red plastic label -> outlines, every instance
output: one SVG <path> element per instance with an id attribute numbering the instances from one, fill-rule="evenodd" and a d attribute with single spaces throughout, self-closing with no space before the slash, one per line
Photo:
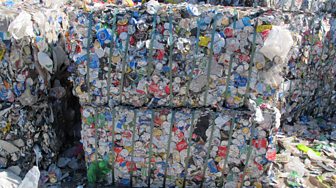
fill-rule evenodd
<path id="1" fill-rule="evenodd" d="M 219 146 L 218 149 L 218 156 L 223 157 L 223 158 L 226 157 L 227 151 L 227 147 L 225 146 Z"/>
<path id="2" fill-rule="evenodd" d="M 177 143 L 176 148 L 179 152 L 185 149 L 187 149 L 188 145 L 186 141 L 184 140 L 180 141 L 182 142 Z"/>
<path id="3" fill-rule="evenodd" d="M 148 88 L 151 93 L 156 93 L 160 91 L 159 87 L 157 87 L 159 86 L 154 83 L 153 83 L 149 85 L 149 88 Z"/>
<path id="4" fill-rule="evenodd" d="M 276 150 L 275 149 L 271 149 L 267 151 L 266 155 L 266 159 L 270 161 L 275 161 L 276 159 Z"/>
<path id="5" fill-rule="evenodd" d="M 252 143 L 255 148 L 267 148 L 267 139 L 266 138 L 262 138 L 264 139 L 254 140 L 253 139 Z"/>

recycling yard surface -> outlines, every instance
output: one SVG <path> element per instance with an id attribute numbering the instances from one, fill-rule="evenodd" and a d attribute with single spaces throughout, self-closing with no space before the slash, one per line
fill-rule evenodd
<path id="1" fill-rule="evenodd" d="M 200 1 L 110 1 L 38 1 L 0 0 L 0 188 L 77 187 L 221 187 L 229 188 L 246 187 L 307 187 L 336 188 L 336 50 L 336 0 L 309 1 Z"/>

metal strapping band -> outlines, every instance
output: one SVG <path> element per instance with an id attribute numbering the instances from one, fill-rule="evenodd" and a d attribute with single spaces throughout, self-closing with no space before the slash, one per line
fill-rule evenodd
<path id="1" fill-rule="evenodd" d="M 149 150 L 148 165 L 148 175 L 147 179 L 148 187 L 150 187 L 150 182 L 151 168 L 151 164 L 152 152 L 153 136 L 154 120 L 155 114 L 154 110 L 151 110 L 151 118 L 150 137 Z"/>
<path id="2" fill-rule="evenodd" d="M 228 90 L 230 82 L 232 71 L 233 62 L 233 58 L 234 54 L 233 53 L 230 55 L 230 59 L 229 66 L 228 75 L 226 81 L 226 87 L 224 93 L 224 99 L 226 99 L 227 98 Z M 236 26 L 237 14 L 236 8 L 234 13 L 233 20 L 233 31 L 235 31 Z"/>
<path id="3" fill-rule="evenodd" d="M 172 130 L 174 123 L 175 116 L 175 112 L 173 109 L 172 112 L 170 123 L 169 135 L 168 142 L 166 157 L 165 168 L 164 174 L 163 187 L 167 186 L 166 185 L 167 171 L 169 167 L 169 163 L 168 165 L 170 153 L 171 140 L 172 134 Z"/>
<path id="4" fill-rule="evenodd" d="M 253 39 L 251 53 L 251 57 L 249 65 L 248 75 L 247 82 L 246 91 L 244 97 L 244 104 L 246 104 L 246 100 L 248 99 L 248 95 L 250 90 L 250 84 L 252 73 L 252 68 L 254 65 L 254 59 L 256 48 L 256 36 L 258 24 L 258 20 L 257 18 L 256 23 L 254 28 Z"/>
<path id="5" fill-rule="evenodd" d="M 116 184 L 115 183 L 115 174 L 114 172 L 115 160 L 114 143 L 115 145 L 114 141 L 115 137 L 115 122 L 116 112 L 114 108 L 112 111 L 112 134 L 111 132 L 112 136 L 112 144 L 111 148 L 112 152 L 111 150 L 112 154 L 111 153 L 112 160 L 111 158 L 112 162 L 112 185 Z"/>
<path id="6" fill-rule="evenodd" d="M 173 97 L 173 86 L 172 69 L 172 59 L 174 43 L 173 40 L 173 33 L 172 16 L 170 12 L 169 19 L 169 39 L 170 43 L 169 54 L 169 70 L 170 68 L 169 74 L 170 84 L 169 82 L 170 94 L 170 101 L 169 103 L 170 107 L 173 107 L 173 101 L 172 103 Z"/>
<path id="7" fill-rule="evenodd" d="M 135 134 L 137 133 L 136 130 L 136 124 L 137 114 L 137 110 L 134 110 L 134 115 L 132 125 L 133 125 L 132 136 L 132 143 L 131 158 L 131 163 L 130 178 L 130 186 L 133 187 L 133 172 L 135 165 L 134 167 L 134 162 L 133 157 L 134 159 L 134 154 L 135 138 Z"/>
<path id="8" fill-rule="evenodd" d="M 147 70 L 147 76 L 149 77 L 151 75 L 151 71 L 153 68 L 153 46 L 156 30 L 157 15 L 155 13 L 153 16 L 153 21 L 152 25 L 153 25 L 151 36 L 149 51 L 148 61 Z"/>
<path id="9" fill-rule="evenodd" d="M 94 119 L 95 125 L 94 123 L 95 131 L 95 161 L 98 161 L 97 151 L 98 149 L 98 137 L 97 130 L 98 132 L 97 128 L 99 123 L 98 120 L 98 110 L 95 111 Z"/>
<path id="10" fill-rule="evenodd" d="M 211 119 L 210 125 L 212 126 L 211 129 L 210 137 L 208 141 L 209 144 L 206 156 L 206 160 L 205 158 L 202 174 L 202 180 L 200 186 L 200 188 L 204 187 L 203 186 L 203 184 L 205 180 L 206 170 L 208 165 L 208 161 L 210 157 L 210 153 L 212 149 L 212 143 L 213 137 L 215 126 L 214 120 L 214 116 L 213 112 L 210 112 L 210 121 Z"/>
<path id="11" fill-rule="evenodd" d="M 115 38 L 114 39 L 116 27 L 116 16 L 118 11 L 116 9 L 116 12 L 114 12 L 113 17 L 112 35 L 111 42 L 110 41 L 110 46 L 108 62 L 108 73 L 107 90 L 108 99 L 107 103 L 109 104 L 110 98 L 110 94 L 111 78 L 112 61 L 112 55 L 114 46 L 114 42 Z"/>
<path id="12" fill-rule="evenodd" d="M 222 171 L 222 178 L 221 180 L 223 185 L 224 181 L 224 175 L 227 163 L 228 163 L 228 159 L 230 154 L 230 148 L 232 143 L 232 139 L 233 131 L 235 127 L 235 123 L 236 119 L 235 118 L 237 117 L 234 117 L 232 121 L 231 119 L 231 124 L 229 132 L 229 138 L 227 147 L 226 151 L 227 151 L 224 162 L 224 165 Z"/>
<path id="13" fill-rule="evenodd" d="M 195 53 L 193 57 L 193 61 L 191 67 L 191 71 L 188 75 L 188 81 L 186 91 L 186 95 L 185 95 L 183 104 L 186 106 L 187 106 L 187 101 L 189 93 L 190 85 L 193 78 L 193 74 L 196 62 L 196 59 L 198 55 L 199 49 L 199 43 L 200 27 L 200 19 L 198 19 L 197 22 L 197 32 L 195 48 Z"/>
<path id="14" fill-rule="evenodd" d="M 124 55 L 122 63 L 122 73 L 120 86 L 119 91 L 119 103 L 122 104 L 122 96 L 124 87 L 124 83 L 125 71 L 126 65 L 128 54 L 128 50 L 130 38 L 130 34 L 128 32 L 127 35 L 125 49 Z"/>
<path id="15" fill-rule="evenodd" d="M 190 128 L 188 140 L 187 156 L 186 158 L 184 172 L 185 177 L 184 175 L 183 186 L 183 188 L 185 188 L 187 176 L 188 174 L 188 168 L 190 161 L 190 157 L 191 147 L 192 137 L 194 126 L 195 115 L 195 111 L 193 109 L 192 114 L 191 123 Z"/>
<path id="16" fill-rule="evenodd" d="M 212 62 L 213 56 L 214 40 L 215 33 L 217 25 L 217 17 L 218 15 L 216 14 L 213 19 L 212 29 L 211 38 L 211 44 L 210 48 L 209 61 L 207 65 L 207 79 L 206 88 L 204 96 L 204 106 L 207 106 L 207 98 L 209 90 L 210 75 L 211 71 Z"/>
<path id="17" fill-rule="evenodd" d="M 244 181 L 246 173 L 248 166 L 252 151 L 253 147 L 252 145 L 253 139 L 255 128 L 256 121 L 255 123 L 254 120 L 252 121 L 251 134 L 249 144 L 249 146 L 247 156 L 245 162 L 245 164 L 242 177 L 241 182 L 242 180 L 241 185 L 242 188 L 244 184 Z"/>
<path id="18" fill-rule="evenodd" d="M 92 13 L 90 13 L 88 17 L 89 21 L 88 31 L 87 42 L 87 69 L 86 80 L 87 90 L 89 91 L 87 91 L 89 99 L 89 102 L 91 102 L 91 98 L 90 85 L 90 54 L 91 38 L 92 22 Z"/>

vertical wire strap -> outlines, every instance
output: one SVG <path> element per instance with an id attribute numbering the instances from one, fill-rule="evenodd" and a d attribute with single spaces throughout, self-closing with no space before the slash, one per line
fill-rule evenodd
<path id="1" fill-rule="evenodd" d="M 196 62 L 196 59 L 198 55 L 199 47 L 199 43 L 200 27 L 200 19 L 198 19 L 197 22 L 197 32 L 195 48 L 195 53 L 193 57 L 193 61 L 191 67 L 191 71 L 188 75 L 188 81 L 186 90 L 186 94 L 184 98 L 184 103 L 183 101 L 184 106 L 187 106 L 187 99 L 189 95 L 189 91 L 191 82 L 193 78 L 193 74 Z"/>
<path id="2" fill-rule="evenodd" d="M 211 123 L 209 124 L 213 127 L 211 127 L 211 131 L 209 140 L 209 144 L 206 156 L 206 160 L 205 158 L 202 174 L 202 180 L 200 186 L 200 188 L 204 187 L 203 186 L 203 184 L 205 180 L 206 171 L 208 164 L 208 160 L 210 156 L 210 154 L 212 147 L 211 148 L 212 144 L 213 136 L 215 127 L 214 120 L 214 116 L 213 112 L 210 112 L 210 117 Z"/>
<path id="3" fill-rule="evenodd" d="M 211 36 L 211 44 L 209 58 L 209 62 L 207 66 L 207 79 L 206 88 L 204 96 L 204 106 L 207 106 L 207 98 L 209 90 L 210 75 L 211 71 L 212 62 L 213 56 L 214 43 L 214 39 L 217 23 L 217 15 L 215 15 L 213 19 L 212 31 Z"/>
<path id="4" fill-rule="evenodd" d="M 90 85 L 90 54 L 91 38 L 91 33 L 93 21 L 92 18 L 92 13 L 90 13 L 88 17 L 89 21 L 87 41 L 87 66 L 86 83 L 87 87 L 88 91 L 87 91 L 89 100 L 89 104 L 91 102 L 91 98 Z"/>
<path id="5" fill-rule="evenodd" d="M 98 150 L 97 152 L 98 148 L 98 133 L 97 135 L 98 128 L 97 130 L 98 122 L 98 113 L 96 109 L 95 111 L 94 118 L 94 122 L 95 136 L 94 134 L 95 140 L 95 146 L 94 155 L 95 159 L 94 163 L 98 163 L 98 158 L 97 154 Z M 95 176 L 97 176 L 97 172 L 94 173 L 96 173 Z M 93 183 L 96 184 L 96 182 Z"/>
<path id="6" fill-rule="evenodd" d="M 151 118 L 150 133 L 149 153 L 148 166 L 148 172 L 147 176 L 148 174 L 147 181 L 148 187 L 150 187 L 150 182 L 151 168 L 151 164 L 152 152 L 153 136 L 154 119 L 155 112 L 153 111 L 155 110 L 152 110 L 151 114 Z"/>
<path id="7" fill-rule="evenodd" d="M 229 68 L 228 75 L 226 81 L 226 87 L 224 93 L 224 99 L 226 100 L 228 92 L 229 84 L 231 78 L 232 70 L 233 62 L 233 58 L 234 54 L 232 53 L 230 56 Z M 235 10 L 233 18 L 233 31 L 235 31 L 236 25 L 237 13 L 235 8 Z"/>
<path id="8" fill-rule="evenodd" d="M 188 142 L 187 155 L 185 163 L 184 175 L 183 186 L 181 187 L 185 188 L 187 175 L 188 175 L 188 168 L 190 161 L 190 157 L 191 147 L 192 137 L 194 126 L 195 111 L 193 110 L 192 109 L 192 113 L 190 129 L 189 133 Z"/>
<path id="9" fill-rule="evenodd" d="M 163 187 L 165 187 L 166 186 L 167 170 L 169 167 L 168 163 L 170 154 L 170 149 L 172 133 L 172 128 L 174 124 L 175 112 L 176 111 L 172 109 L 173 105 L 173 101 L 172 103 L 173 97 L 173 88 L 172 84 L 173 80 L 172 75 L 172 57 L 174 44 L 173 41 L 173 32 L 172 17 L 172 13 L 170 9 L 169 18 L 169 40 L 170 44 L 169 53 L 169 67 L 170 69 L 169 74 L 170 84 L 169 82 L 170 94 L 169 105 L 172 110 L 172 114 L 171 118 L 169 135 L 168 142 L 168 146 L 166 156 L 165 169 L 164 174 Z"/>
<path id="10" fill-rule="evenodd" d="M 114 108 L 112 111 L 112 119 L 113 117 L 112 122 L 112 144 L 111 151 L 112 149 L 111 153 L 112 152 L 111 156 L 112 154 L 111 158 L 112 156 L 112 185 L 116 184 L 115 183 L 115 174 L 114 170 L 115 162 L 115 157 L 114 146 L 115 142 L 114 144 L 115 134 L 115 120 L 116 112 Z"/>
<path id="11" fill-rule="evenodd" d="M 134 154 L 135 138 L 136 133 L 137 135 L 136 130 L 136 124 L 137 114 L 137 110 L 134 110 L 134 115 L 132 125 L 133 125 L 132 136 L 132 141 L 131 158 L 131 162 L 130 179 L 130 186 L 133 187 L 133 171 L 135 166 L 134 163 Z"/>
<path id="12" fill-rule="evenodd" d="M 247 101 L 248 97 L 250 90 L 250 85 L 252 73 L 252 68 L 254 65 L 254 59 L 256 48 L 256 36 L 258 24 L 258 20 L 257 18 L 256 23 L 254 29 L 253 39 L 251 53 L 251 57 L 249 65 L 248 75 L 247 82 L 246 90 L 244 98 L 244 104 L 246 104 L 246 99 Z"/>
<path id="13" fill-rule="evenodd" d="M 229 83 L 231 79 L 230 78 L 232 73 L 233 59 L 233 54 L 231 54 L 230 57 L 229 68 L 228 75 L 226 81 L 226 87 L 224 93 L 224 97 L 226 100 L 227 96 L 229 87 Z"/>
<path id="14" fill-rule="evenodd" d="M 119 103 L 122 104 L 122 96 L 124 87 L 124 83 L 125 71 L 126 65 L 128 54 L 128 50 L 130 38 L 130 34 L 128 32 L 127 35 L 125 49 L 124 55 L 122 63 L 122 73 L 120 86 L 119 91 Z"/>
<path id="15" fill-rule="evenodd" d="M 230 127 L 229 134 L 229 138 L 227 148 L 227 152 L 225 157 L 224 164 L 222 171 L 222 178 L 221 180 L 223 185 L 224 181 L 224 175 L 226 166 L 228 162 L 228 160 L 230 153 L 230 148 L 232 143 L 232 139 L 233 131 L 235 127 L 235 123 L 236 119 L 235 119 L 237 117 L 233 117 L 235 118 L 230 122 L 232 122 L 231 126 Z"/>
<path id="16" fill-rule="evenodd" d="M 164 178 L 163 183 L 163 187 L 166 187 L 167 169 L 168 171 L 169 165 L 168 165 L 170 153 L 171 140 L 172 134 L 172 129 L 174 124 L 175 114 L 175 110 L 172 110 L 172 113 L 170 123 L 169 135 L 168 142 L 166 157 L 165 165 Z"/>
<path id="17" fill-rule="evenodd" d="M 256 121 L 255 123 L 253 119 L 252 123 L 251 134 L 249 144 L 248 153 L 244 164 L 245 164 L 242 177 L 241 182 L 242 180 L 241 185 L 241 187 L 243 187 L 245 176 L 248 166 L 252 151 L 253 146 L 252 145 L 254 133 Z"/>
<path id="18" fill-rule="evenodd" d="M 173 40 L 173 33 L 172 16 L 170 12 L 169 17 L 169 39 L 170 43 L 169 54 L 169 66 L 170 70 L 169 73 L 170 84 L 169 82 L 170 94 L 169 105 L 171 109 L 173 105 L 172 99 L 173 101 L 173 87 L 172 68 L 172 59 L 174 43 Z"/>
<path id="19" fill-rule="evenodd" d="M 151 73 L 151 71 L 153 68 L 153 48 L 156 29 L 157 16 L 155 13 L 153 16 L 153 20 L 152 27 L 153 25 L 151 36 L 149 51 L 148 61 L 147 70 L 147 76 L 149 77 Z"/>
<path id="20" fill-rule="evenodd" d="M 118 10 L 116 10 L 116 11 L 113 15 L 113 22 L 112 31 L 111 35 L 112 34 L 111 38 L 109 54 L 108 63 L 108 73 L 107 90 L 108 99 L 107 103 L 109 104 L 110 98 L 110 94 L 111 78 L 112 61 L 112 59 L 111 61 L 113 51 L 114 43 L 115 37 L 114 39 L 116 27 L 116 19 Z"/>
<path id="21" fill-rule="evenodd" d="M 97 151 L 98 149 L 98 132 L 97 134 L 98 130 L 97 127 L 99 123 L 98 120 L 98 113 L 97 111 L 99 110 L 95 110 L 94 123 L 95 121 L 95 160 L 98 161 Z"/>

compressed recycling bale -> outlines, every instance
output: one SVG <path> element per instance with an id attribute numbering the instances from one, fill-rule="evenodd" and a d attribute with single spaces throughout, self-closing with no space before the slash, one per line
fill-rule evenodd
<path id="1" fill-rule="evenodd" d="M 104 6 L 90 14 L 78 11 L 78 19 L 73 21 L 73 26 L 68 36 L 68 50 L 73 61 L 69 68 L 74 86 L 74 91 L 79 97 L 82 104 L 93 103 L 99 105 L 127 105 L 139 107 L 149 107 L 158 106 L 191 107 L 238 108 L 246 105 L 247 99 L 253 99 L 259 104 L 265 103 L 275 105 L 283 112 L 291 113 L 296 103 L 306 104 L 311 99 L 310 95 L 323 88 L 317 87 L 322 64 L 327 69 L 331 70 L 332 63 L 326 65 L 326 61 L 334 61 L 333 43 L 326 41 L 335 39 L 333 15 L 322 11 L 315 15 L 303 12 L 284 12 L 262 8 L 239 8 L 203 5 L 193 5 L 187 4 L 175 5 L 149 4 L 130 8 L 115 7 L 114 9 Z M 332 74 L 325 74 L 325 83 L 329 83 L 334 78 Z M 89 68 L 87 64 L 87 55 L 91 58 Z M 309 110 L 308 105 L 301 105 Z"/>
<path id="2" fill-rule="evenodd" d="M 314 116 L 321 116 L 330 117 L 335 111 L 333 108 L 334 103 L 332 102 L 333 94 L 335 90 L 335 85 L 331 83 L 335 78 L 334 69 L 335 63 L 335 27 L 336 23 L 334 18 L 329 14 L 312 17 L 310 20 L 305 21 L 302 28 L 306 29 L 294 31 L 297 37 L 293 52 L 298 54 L 296 59 L 290 59 L 289 62 L 287 79 L 282 85 L 283 90 L 282 94 L 281 101 L 286 101 L 280 108 L 286 118 L 294 119 L 303 114 L 314 114 Z"/>
<path id="3" fill-rule="evenodd" d="M 188 187 L 193 187 L 200 184 L 217 187 L 224 184 L 230 185 L 239 182 L 249 183 L 260 182 L 260 178 L 264 176 L 268 165 L 275 159 L 274 138 L 280 119 L 279 112 L 265 106 L 258 117 L 263 119 L 256 121 L 256 114 L 252 111 L 232 111 L 215 112 L 205 109 L 201 110 L 179 109 L 172 110 L 164 109 L 133 109 L 125 107 L 116 107 L 112 110 L 106 107 L 83 106 L 82 113 L 82 140 L 86 156 L 88 169 L 94 161 L 107 161 L 112 167 L 110 173 L 113 179 L 108 174 L 104 178 L 119 185 L 146 186 L 150 184 L 154 186 L 180 186 L 184 184 Z M 221 181 L 224 177 L 225 182 Z"/>
<path id="4" fill-rule="evenodd" d="M 67 18 L 64 12 L 55 6 L 51 9 L 40 5 L 33 5 L 29 2 L 18 3 L 14 1 L 12 5 L 7 5 L 6 2 L 0 2 L 0 115 L 0 139 L 1 141 L 0 148 L 6 148 L 1 154 L 1 160 L 0 167 L 4 168 L 17 165 L 24 175 L 32 166 L 37 165 L 42 169 L 47 169 L 49 165 L 55 161 L 61 145 L 58 132 L 54 126 L 54 112 L 57 110 L 49 106 L 49 92 L 53 85 L 51 75 L 59 70 L 59 66 L 64 64 L 66 57 L 60 41 L 57 42 L 59 34 L 67 30 Z M 58 94 L 59 98 L 63 97 L 64 92 L 50 92 Z M 54 44 L 49 46 L 50 42 L 55 42 Z M 50 98 L 55 97 L 51 93 Z M 25 7 L 29 7 L 28 11 Z"/>
<path id="5" fill-rule="evenodd" d="M 106 10 L 106 14 L 112 21 L 105 23 L 97 14 L 93 14 L 93 20 L 85 14 L 80 14 L 80 22 L 75 22 L 73 29 L 69 36 L 70 46 L 70 55 L 74 62 L 73 66 L 75 91 L 83 104 L 91 102 L 98 104 L 121 104 L 137 106 L 168 106 L 172 97 L 172 105 L 177 107 L 184 106 L 192 106 L 196 107 L 205 106 L 221 107 L 224 105 L 230 108 L 242 107 L 244 101 L 250 94 L 256 98 L 258 94 L 264 96 L 266 101 L 272 101 L 275 94 L 276 88 L 266 94 L 257 90 L 254 85 L 250 88 L 249 82 L 255 81 L 251 84 L 256 84 L 258 80 L 255 73 L 249 80 L 251 56 L 255 56 L 261 59 L 260 65 L 265 63 L 265 58 L 259 52 L 255 52 L 256 44 L 264 44 L 260 33 L 255 32 L 257 18 L 264 16 L 259 9 L 239 10 L 236 16 L 233 8 L 225 9 L 218 7 L 183 5 L 170 6 L 158 5 L 161 9 L 154 14 L 144 6 L 125 10 L 119 7 L 120 11 L 116 15 Z M 92 60 L 88 68 L 86 61 L 88 54 Z M 271 25 L 267 25 L 262 28 L 270 29 Z M 86 47 L 89 43 L 90 47 L 89 54 Z M 103 22 L 108 28 L 101 27 Z M 87 29 L 91 23 L 93 29 Z M 173 13 L 168 14 L 170 7 Z M 263 87 L 273 87 L 269 84 Z"/>

